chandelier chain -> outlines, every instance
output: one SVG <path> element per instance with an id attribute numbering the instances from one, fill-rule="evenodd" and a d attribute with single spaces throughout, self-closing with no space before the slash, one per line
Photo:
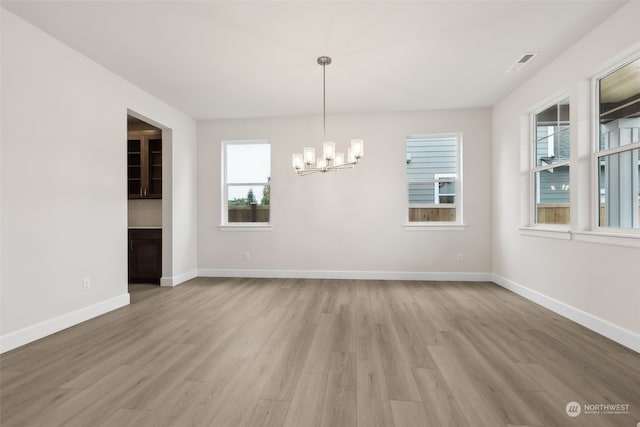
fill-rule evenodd
<path id="1" fill-rule="evenodd" d="M 323 137 L 325 141 L 326 139 L 326 81 L 325 77 L 326 63 L 323 62 L 322 67 L 323 65 Z"/>

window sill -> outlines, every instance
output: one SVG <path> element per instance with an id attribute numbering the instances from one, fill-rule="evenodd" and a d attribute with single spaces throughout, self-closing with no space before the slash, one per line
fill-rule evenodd
<path id="1" fill-rule="evenodd" d="M 268 232 L 272 231 L 272 225 L 269 223 L 262 223 L 258 224 L 248 223 L 239 223 L 235 224 L 218 225 L 218 229 L 221 231 L 237 231 L 244 232 L 249 231 L 264 232 Z"/>
<path id="2" fill-rule="evenodd" d="M 408 222 L 403 225 L 405 231 L 462 231 L 467 228 L 466 224 L 453 223 L 439 222 Z"/>
<path id="3" fill-rule="evenodd" d="M 520 234 L 526 236 L 538 237 L 565 240 L 572 240 L 582 242 L 640 248 L 640 234 L 611 231 L 606 232 L 602 231 L 572 231 L 566 228 L 552 228 L 530 227 L 519 227 Z"/>
<path id="4" fill-rule="evenodd" d="M 591 231 L 577 231 L 572 233 L 576 241 L 620 246 L 640 248 L 640 234 L 621 233 L 615 232 Z"/>
<path id="5" fill-rule="evenodd" d="M 563 240 L 571 240 L 571 233 L 569 229 L 565 227 L 560 228 L 546 227 L 545 228 L 539 227 L 519 227 L 520 234 L 525 236 L 549 238 Z"/>

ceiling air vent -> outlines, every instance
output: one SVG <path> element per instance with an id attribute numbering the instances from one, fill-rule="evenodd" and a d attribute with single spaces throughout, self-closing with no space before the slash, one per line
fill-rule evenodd
<path id="1" fill-rule="evenodd" d="M 538 54 L 538 52 L 529 52 L 524 54 L 515 62 L 515 63 L 508 68 L 507 72 L 515 72 L 520 70 L 521 69 L 528 63 L 532 60 L 532 58 Z"/>

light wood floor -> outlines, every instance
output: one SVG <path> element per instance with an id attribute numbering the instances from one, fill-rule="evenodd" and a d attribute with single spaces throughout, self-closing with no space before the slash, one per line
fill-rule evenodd
<path id="1" fill-rule="evenodd" d="M 0 356 L 1 426 L 285 426 L 406 427 L 429 426 L 635 426 L 640 419 L 640 355 L 631 351 L 490 283 L 263 279 L 197 279 L 173 289 L 147 286 L 131 286 L 133 304 Z M 630 404 L 629 415 L 581 415 L 571 419 L 564 410 L 569 402 Z"/>

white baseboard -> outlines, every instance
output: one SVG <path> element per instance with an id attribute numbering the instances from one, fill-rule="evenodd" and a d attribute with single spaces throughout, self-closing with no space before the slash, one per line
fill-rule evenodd
<path id="1" fill-rule="evenodd" d="M 640 334 L 634 332 L 562 302 L 496 274 L 493 274 L 493 281 L 500 286 L 513 292 L 550 310 L 606 337 L 622 345 L 640 353 Z"/>
<path id="2" fill-rule="evenodd" d="M 358 271 L 304 270 L 238 269 L 198 269 L 198 276 L 203 277 L 236 277 L 259 278 L 298 278 L 321 279 L 350 279 L 373 280 L 392 280 L 437 281 L 468 281 L 473 282 L 492 281 L 492 273 L 438 272 L 414 272 L 392 271 Z"/>
<path id="3" fill-rule="evenodd" d="M 196 278 L 198 275 L 198 270 L 192 270 L 175 276 L 167 277 L 162 277 L 160 281 L 160 285 L 163 286 L 171 287 L 179 285 L 189 280 Z"/>
<path id="4" fill-rule="evenodd" d="M 127 293 L 80 309 L 4 335 L 0 337 L 0 354 L 57 332 L 103 314 L 127 305 L 130 303 L 130 295 Z"/>

